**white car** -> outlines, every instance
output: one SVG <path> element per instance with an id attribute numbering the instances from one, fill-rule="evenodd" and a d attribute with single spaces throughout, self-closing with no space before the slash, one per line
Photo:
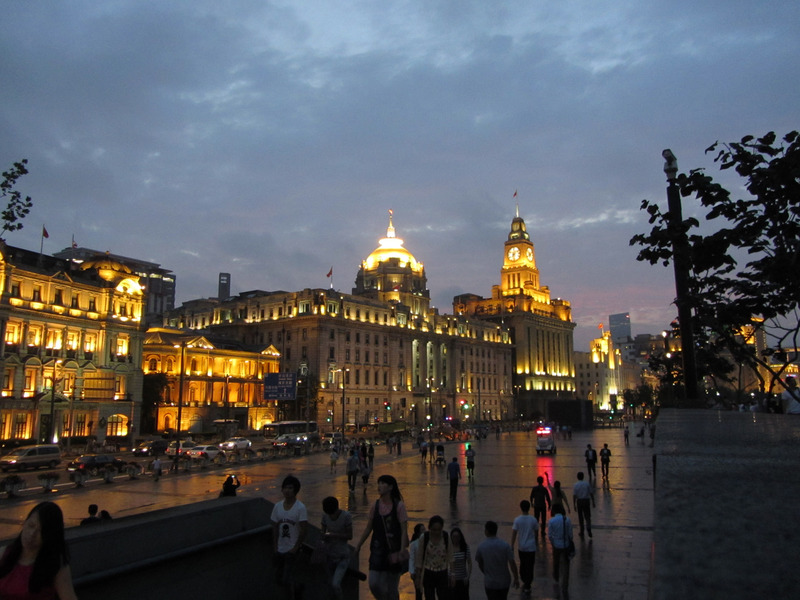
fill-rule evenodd
<path id="1" fill-rule="evenodd" d="M 228 440 L 219 444 L 219 447 L 224 450 L 235 450 L 237 449 L 241 451 L 246 450 L 250 448 L 252 444 L 249 440 L 243 437 L 233 437 Z"/>
<path id="2" fill-rule="evenodd" d="M 219 455 L 225 456 L 224 452 L 219 447 L 212 445 L 200 445 L 192 448 L 185 453 L 191 458 L 205 458 L 212 460 Z"/>

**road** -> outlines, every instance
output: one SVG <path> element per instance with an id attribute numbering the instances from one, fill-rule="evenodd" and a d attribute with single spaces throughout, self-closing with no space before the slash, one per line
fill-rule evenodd
<path id="1" fill-rule="evenodd" d="M 384 445 L 376 452 L 375 471 L 366 490 L 360 482 L 354 494 L 348 493 L 343 460 L 339 461 L 337 475 L 330 475 L 327 453 L 323 453 L 168 475 L 156 483 L 148 476 L 132 481 L 122 475 L 109 485 L 93 479 L 86 487 L 77 489 L 65 477 L 51 494 L 29 489 L 18 499 L 0 499 L 0 540 L 15 536 L 30 507 L 47 497 L 61 504 L 68 526 L 76 526 L 85 515 L 88 504 L 93 503 L 119 517 L 217 497 L 226 474 L 235 472 L 243 482 L 240 494 L 279 500 L 281 479 L 290 472 L 300 478 L 303 486 L 298 497 L 307 505 L 312 525 L 320 523 L 322 498 L 333 494 L 354 515 L 356 539 L 361 534 L 369 507 L 377 498 L 376 481 L 378 474 L 389 473 L 397 478 L 409 511 L 410 527 L 438 513 L 445 519 L 446 527 L 460 526 L 474 553 L 483 536 L 483 524 L 490 519 L 500 523 L 499 537 L 510 541 L 512 519 L 519 514 L 519 501 L 527 498 L 538 474 L 550 473 L 552 479 L 560 479 L 570 498 L 576 471 L 586 469 L 583 454 L 588 442 L 598 449 L 606 442 L 613 453 L 608 483 L 597 482 L 596 493 L 597 507 L 593 513 L 594 539 L 581 540 L 576 534 L 577 556 L 572 564 L 571 597 L 599 600 L 646 600 L 648 590 L 653 528 L 653 496 L 652 449 L 633 435 L 627 448 L 619 428 L 574 433 L 571 440 L 558 440 L 557 454 L 538 456 L 535 451 L 535 435 L 516 432 L 472 443 L 477 453 L 474 481 L 461 483 L 456 503 L 449 503 L 449 487 L 444 467 L 420 462 L 420 455 L 405 443 L 403 456 L 388 454 Z M 551 555 L 547 544 L 539 544 L 533 590 L 533 598 L 552 598 Z M 464 474 L 464 443 L 446 444 L 447 461 L 457 455 Z M 481 575 L 476 566 L 471 583 L 473 598 L 483 597 Z M 403 577 L 402 598 L 414 598 L 408 577 Z M 360 556 L 361 569 L 366 571 L 367 551 Z M 371 597 L 365 583 L 361 598 Z M 28 482 L 36 482 L 35 475 L 27 473 Z"/>

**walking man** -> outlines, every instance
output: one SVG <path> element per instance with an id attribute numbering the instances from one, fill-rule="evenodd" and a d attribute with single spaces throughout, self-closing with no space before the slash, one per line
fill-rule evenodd
<path id="1" fill-rule="evenodd" d="M 467 472 L 468 472 L 468 479 L 471 480 L 475 477 L 474 476 L 475 456 L 476 454 L 471 444 L 468 444 L 465 452 Z"/>
<path id="2" fill-rule="evenodd" d="M 564 600 L 569 600 L 569 586 L 570 546 L 573 541 L 572 526 L 570 519 L 565 515 L 563 506 L 558 506 L 553 509 L 551 518 L 548 524 L 548 534 L 553 550 L 553 572 L 555 597 Z"/>
<path id="3" fill-rule="evenodd" d="M 158 482 L 162 474 L 162 464 L 160 458 L 156 456 L 152 464 L 152 469 L 154 480 Z"/>
<path id="4" fill-rule="evenodd" d="M 308 523 L 306 506 L 296 498 L 300 488 L 300 482 L 296 477 L 289 475 L 283 480 L 281 489 L 284 500 L 275 504 L 272 512 L 271 519 L 273 531 L 274 559 L 276 563 L 276 580 L 287 589 L 288 600 L 299 600 L 301 593 L 300 587 L 295 580 L 295 572 L 298 553 L 306 536 Z"/>
<path id="5" fill-rule="evenodd" d="M 519 588 L 519 576 L 512 548 L 508 543 L 497 537 L 498 524 L 493 521 L 487 521 L 484 530 L 486 538 L 478 547 L 476 553 L 476 561 L 484 576 L 484 584 L 487 600 L 506 600 L 513 576 L 513 584 L 515 588 Z"/>
<path id="6" fill-rule="evenodd" d="M 350 491 L 354 491 L 356 486 L 357 476 L 360 471 L 360 460 L 355 450 L 351 449 L 350 454 L 346 463 L 346 470 L 348 481 L 348 486 Z"/>
<path id="7" fill-rule="evenodd" d="M 590 480 L 593 475 L 596 480 L 596 474 L 597 452 L 592 448 L 591 444 L 587 444 L 587 449 L 585 452 L 585 457 L 587 466 L 587 470 L 589 478 Z"/>
<path id="8" fill-rule="evenodd" d="M 530 506 L 529 500 L 521 500 L 520 507 L 522 514 L 515 518 L 512 527 L 511 547 L 513 552 L 515 545 L 519 539 L 518 554 L 520 563 L 519 570 L 522 583 L 522 591 L 525 596 L 530 596 L 534 572 L 537 544 L 538 520 L 529 514 Z"/>
<path id="9" fill-rule="evenodd" d="M 573 496 L 574 508 L 578 514 L 580 527 L 579 536 L 584 538 L 584 528 L 586 528 L 589 538 L 592 538 L 591 521 L 591 508 L 595 506 L 595 501 L 590 483 L 584 480 L 584 472 L 577 472 L 578 481 L 573 485 Z"/>
<path id="10" fill-rule="evenodd" d="M 602 477 L 606 480 L 608 477 L 609 468 L 610 462 L 611 452 L 608 448 L 607 442 L 600 451 L 601 469 Z"/>
<path id="11" fill-rule="evenodd" d="M 537 485 L 532 488 L 530 495 L 530 503 L 532 504 L 534 512 L 534 517 L 539 524 L 539 528 L 541 532 L 541 536 L 545 537 L 547 517 L 551 507 L 551 499 L 549 491 L 543 484 L 544 480 L 542 476 L 537 476 Z"/>
<path id="12" fill-rule="evenodd" d="M 453 503 L 456 499 L 458 482 L 461 477 L 460 466 L 458 462 L 457 457 L 453 457 L 451 462 L 447 466 L 447 477 L 450 482 L 450 499 Z"/>

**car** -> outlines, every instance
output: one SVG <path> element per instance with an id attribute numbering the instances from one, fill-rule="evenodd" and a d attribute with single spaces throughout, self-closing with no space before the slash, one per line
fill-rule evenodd
<path id="1" fill-rule="evenodd" d="M 300 446 L 304 444 L 304 434 L 283 434 L 278 436 L 273 443 L 273 447 L 278 448 L 292 447 L 296 446 Z"/>
<path id="2" fill-rule="evenodd" d="M 551 455 L 556 453 L 556 448 L 555 435 L 552 429 L 546 426 L 541 426 L 536 429 L 537 440 L 536 449 L 537 454 L 542 454 L 548 451 Z"/>
<path id="3" fill-rule="evenodd" d="M 212 445 L 198 445 L 185 452 L 186 455 L 192 458 L 205 458 L 212 460 L 220 455 L 225 458 L 225 453 L 219 447 Z"/>
<path id="4" fill-rule="evenodd" d="M 24 446 L 14 449 L 9 453 L 0 458 L 0 467 L 4 473 L 11 469 L 22 471 L 29 468 L 36 469 L 40 467 L 55 468 L 62 460 L 60 449 L 57 445 L 49 444 L 43 444 L 41 445 Z"/>
<path id="5" fill-rule="evenodd" d="M 330 447 L 332 445 L 336 445 L 341 446 L 343 443 L 343 436 L 341 432 L 329 432 L 323 434 L 322 441 L 322 445 L 326 447 Z"/>
<path id="6" fill-rule="evenodd" d="M 176 448 L 178 448 L 178 444 L 180 444 L 178 451 L 178 454 L 181 455 L 185 454 L 190 449 L 195 447 L 196 445 L 193 441 L 189 440 L 182 440 L 179 442 L 172 440 L 165 451 L 166 456 L 175 456 L 176 452 Z"/>
<path id="7" fill-rule="evenodd" d="M 120 471 L 129 463 L 113 455 L 107 454 L 84 454 L 70 462 L 67 467 L 67 471 L 71 472 L 82 471 L 86 472 L 93 476 L 98 474 L 101 468 L 110 466 Z"/>
<path id="8" fill-rule="evenodd" d="M 169 440 L 153 440 L 141 443 L 138 447 L 133 450 L 133 454 L 137 456 L 157 456 L 165 453 L 169 444 Z"/>
<path id="9" fill-rule="evenodd" d="M 237 449 L 241 451 L 249 449 L 252 446 L 251 441 L 243 437 L 233 437 L 219 444 L 219 447 L 224 450 L 237 450 Z"/>

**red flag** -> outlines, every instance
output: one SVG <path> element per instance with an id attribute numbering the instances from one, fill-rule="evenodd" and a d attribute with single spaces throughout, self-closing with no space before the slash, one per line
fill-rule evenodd
<path id="1" fill-rule="evenodd" d="M 49 238 L 49 234 L 44 225 L 43 224 L 42 231 L 42 237 L 45 238 Z"/>
<path id="2" fill-rule="evenodd" d="M 598 324 L 598 329 L 602 330 L 603 328 L 603 323 L 599 323 L 601 324 Z"/>
<path id="3" fill-rule="evenodd" d="M 514 198 L 516 198 L 518 194 L 516 189 L 513 195 Z"/>
<path id="4" fill-rule="evenodd" d="M 332 276 L 333 268 L 331 267 L 329 271 L 326 276 L 326 277 L 330 278 Z"/>

